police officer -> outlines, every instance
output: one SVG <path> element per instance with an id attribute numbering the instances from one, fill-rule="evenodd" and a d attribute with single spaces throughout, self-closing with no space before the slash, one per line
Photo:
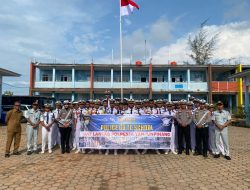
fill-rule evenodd
<path id="1" fill-rule="evenodd" d="M 69 101 L 65 100 L 64 103 L 64 108 L 60 111 L 59 116 L 59 122 L 58 120 L 59 125 L 59 129 L 61 136 L 61 152 L 63 155 L 66 151 L 66 153 L 70 153 L 70 146 L 69 142 L 72 128 L 73 111 L 72 110 L 69 106 L 70 106 Z"/>
<path id="2" fill-rule="evenodd" d="M 56 107 L 56 109 L 52 112 L 54 116 L 54 121 L 52 129 L 52 145 L 54 146 L 59 145 L 60 147 L 61 143 L 60 138 L 59 126 L 57 122 L 56 122 L 59 118 L 58 119 L 59 115 L 59 114 L 62 108 L 62 104 L 61 101 L 56 101 L 55 105 Z"/>
<path id="3" fill-rule="evenodd" d="M 186 155 L 189 155 L 190 145 L 190 124 L 192 121 L 192 116 L 189 110 L 186 109 L 186 101 L 184 100 L 183 99 L 180 103 L 180 108 L 177 112 L 176 114 L 176 118 L 178 125 L 178 154 L 182 154 L 183 148 L 183 137 L 185 138 L 186 146 Z"/>
<path id="4" fill-rule="evenodd" d="M 202 155 L 206 158 L 207 157 L 208 145 L 208 140 L 209 130 L 208 125 L 210 121 L 210 114 L 208 110 L 206 109 L 205 108 L 205 103 L 207 103 L 203 100 L 201 100 L 200 103 L 200 108 L 195 111 L 194 114 L 194 121 L 196 128 L 196 152 L 194 153 L 195 157 L 197 155 Z"/>
<path id="5" fill-rule="evenodd" d="M 44 107 L 44 113 L 42 114 L 40 119 L 42 127 L 42 149 L 41 154 L 43 154 L 45 153 L 45 149 L 47 138 L 48 140 L 48 151 L 51 155 L 52 151 L 52 128 L 54 121 L 54 116 L 50 109 L 50 105 L 49 104 L 45 104 Z"/>
<path id="6" fill-rule="evenodd" d="M 34 151 L 37 155 L 39 152 L 38 153 L 37 140 L 40 121 L 41 113 L 39 109 L 38 108 L 38 103 L 37 101 L 32 104 L 32 109 L 28 110 L 27 115 L 27 155 L 31 155 L 32 153 L 32 143 L 33 145 L 33 153 Z"/>
<path id="7" fill-rule="evenodd" d="M 225 154 L 225 159 L 230 160 L 231 160 L 230 156 L 229 155 L 229 151 L 228 132 L 228 126 L 230 125 L 231 121 L 231 116 L 229 112 L 225 110 L 224 111 L 224 106 L 223 102 L 219 101 L 218 100 L 217 105 L 218 110 L 214 112 L 212 119 L 215 125 L 215 153 L 214 158 L 218 158 L 220 157 L 219 150 L 220 141 L 220 137 L 222 138 Z"/>

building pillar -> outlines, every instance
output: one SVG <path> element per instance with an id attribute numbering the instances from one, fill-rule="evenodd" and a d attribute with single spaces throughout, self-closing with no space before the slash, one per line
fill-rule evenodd
<path id="1" fill-rule="evenodd" d="M 168 72 L 168 88 L 170 92 L 171 89 L 171 69 L 169 67 Z"/>
<path id="2" fill-rule="evenodd" d="M 208 73 L 207 77 L 208 81 L 207 79 L 208 83 L 207 84 L 208 86 L 208 101 L 211 105 L 213 102 L 213 100 L 212 95 L 213 97 L 212 92 L 212 67 L 210 63 L 208 66 L 208 72 L 206 73 Z"/>
<path id="3" fill-rule="evenodd" d="M 168 100 L 170 103 L 171 99 L 171 93 L 169 93 L 168 96 Z"/>
<path id="4" fill-rule="evenodd" d="M 55 67 L 53 67 L 52 74 L 52 75 L 53 88 L 55 88 L 56 75 L 56 71 Z"/>
<path id="5" fill-rule="evenodd" d="M 55 92 L 52 92 L 52 97 L 55 98 Z"/>
<path id="6" fill-rule="evenodd" d="M 29 95 L 32 96 L 33 94 L 34 84 L 36 76 L 34 75 L 36 75 L 36 71 L 35 64 L 31 62 L 30 65 L 30 84 Z"/>
<path id="7" fill-rule="evenodd" d="M 152 99 L 152 63 L 150 63 L 149 68 L 149 99 Z"/>
<path id="8" fill-rule="evenodd" d="M 131 91 L 130 94 L 130 99 L 133 99 L 133 95 Z"/>
<path id="9" fill-rule="evenodd" d="M 187 69 L 187 90 L 190 90 L 190 69 Z"/>
<path id="10" fill-rule="evenodd" d="M 72 71 L 72 88 L 75 88 L 75 68 L 73 66 Z"/>
<path id="11" fill-rule="evenodd" d="M 72 102 L 75 101 L 75 92 L 72 92 L 71 102 L 72 100 Z"/>
<path id="12" fill-rule="evenodd" d="M 111 68 L 111 88 L 113 88 L 113 68 Z"/>
<path id="13" fill-rule="evenodd" d="M 114 99 L 113 92 L 111 92 L 111 97 L 110 95 L 111 99 Z"/>
<path id="14" fill-rule="evenodd" d="M 229 104 L 230 112 L 231 114 L 233 110 L 232 107 L 233 109 L 232 100 L 232 95 L 229 95 Z"/>
<path id="15" fill-rule="evenodd" d="M 131 67 L 130 69 L 130 85 L 131 89 L 133 85 L 133 71 Z"/>

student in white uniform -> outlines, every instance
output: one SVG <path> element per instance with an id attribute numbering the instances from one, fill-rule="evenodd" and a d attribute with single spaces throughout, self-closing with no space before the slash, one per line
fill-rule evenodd
<path id="1" fill-rule="evenodd" d="M 44 106 L 45 112 L 41 115 L 40 119 L 42 127 L 42 149 L 41 154 L 44 154 L 45 152 L 46 142 L 48 139 L 48 152 L 51 153 L 52 153 L 52 127 L 54 123 L 54 116 L 52 112 L 50 110 L 50 106 L 49 104 L 45 104 Z"/>
<path id="2" fill-rule="evenodd" d="M 170 124 L 171 126 L 171 135 L 170 146 L 170 150 L 173 154 L 177 154 L 176 149 L 177 149 L 176 144 L 176 140 L 175 135 L 176 137 L 175 131 L 176 133 L 175 118 L 175 113 L 172 109 L 172 106 L 173 104 L 169 102 L 169 103 L 166 104 L 167 108 L 167 110 L 163 113 L 162 118 L 163 116 L 163 123 L 167 128 Z M 167 150 L 166 149 L 165 154 L 168 154 L 169 152 L 169 150 Z"/>
<path id="3" fill-rule="evenodd" d="M 228 132 L 228 126 L 230 125 L 231 121 L 231 116 L 229 112 L 225 110 L 224 111 L 224 106 L 223 102 L 219 101 L 218 100 L 217 106 L 218 110 L 214 112 L 212 119 L 215 125 L 215 153 L 214 158 L 219 158 L 220 156 L 220 152 L 219 148 L 220 142 L 220 138 L 222 138 L 224 149 L 225 155 L 225 159 L 230 160 L 231 160 L 231 157 L 229 155 L 229 151 Z"/>

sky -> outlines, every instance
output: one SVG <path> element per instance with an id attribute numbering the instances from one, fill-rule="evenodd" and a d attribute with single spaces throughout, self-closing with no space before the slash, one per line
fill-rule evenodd
<path id="1" fill-rule="evenodd" d="M 90 64 L 92 59 L 97 64 L 111 64 L 112 48 L 114 51 L 114 63 L 119 65 L 119 0 L 22 0 L 0 0 L 0 67 L 14 71 L 23 75 L 18 78 L 4 78 L 3 82 L 3 91 L 10 90 L 17 94 L 28 94 L 29 80 L 29 65 L 32 59 L 41 62 L 73 63 Z M 191 61 L 189 57 L 190 50 L 187 44 L 187 40 L 189 36 L 194 36 L 199 29 L 200 25 L 204 20 L 208 19 L 206 29 L 211 37 L 215 34 L 219 34 L 218 40 L 212 63 L 228 64 L 237 61 L 249 65 L 250 55 L 250 0 L 145 0 L 134 0 L 140 7 L 139 11 L 136 10 L 132 15 L 123 17 L 122 21 L 123 33 L 123 45 L 124 63 L 134 62 L 138 60 L 144 61 L 145 53 L 145 39 L 147 43 L 146 48 L 146 55 L 147 59 L 152 58 L 152 64 L 166 64 L 170 61 L 176 61 L 181 64 L 184 61 Z"/>

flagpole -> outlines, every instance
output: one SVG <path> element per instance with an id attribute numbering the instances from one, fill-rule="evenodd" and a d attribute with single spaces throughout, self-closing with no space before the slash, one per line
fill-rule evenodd
<path id="1" fill-rule="evenodd" d="M 123 48 L 122 33 L 122 22 L 121 7 L 121 0 L 120 1 L 120 6 L 119 4 L 120 8 L 120 56 L 121 72 L 121 102 L 123 102 Z"/>

